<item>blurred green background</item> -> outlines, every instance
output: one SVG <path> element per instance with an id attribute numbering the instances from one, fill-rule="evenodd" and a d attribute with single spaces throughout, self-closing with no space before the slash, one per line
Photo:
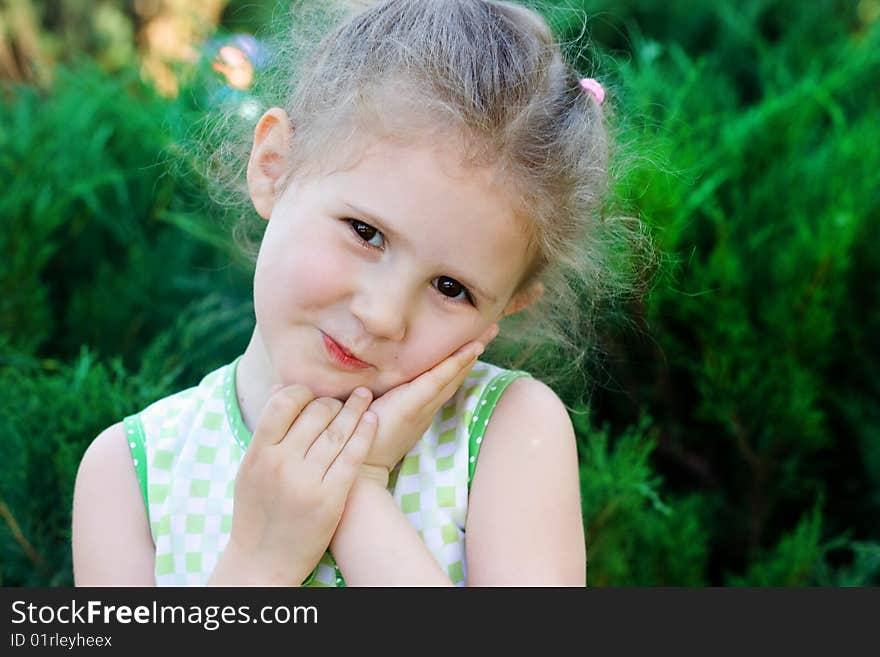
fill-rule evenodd
<path id="1" fill-rule="evenodd" d="M 642 218 L 662 255 L 650 293 L 619 308 L 601 324 L 602 359 L 594 367 L 599 386 L 590 394 L 573 382 L 556 390 L 573 409 L 579 447 L 590 586 L 880 585 L 880 292 L 880 251 L 874 242 L 880 213 L 880 0 L 769 1 L 586 0 L 541 3 L 556 32 L 573 42 L 582 72 L 598 74 L 610 92 L 622 145 L 616 190 L 617 205 Z M 255 101 L 214 66 L 219 46 L 264 29 L 279 17 L 274 3 L 214 0 L 7 0 L 0 8 L 0 584 L 9 586 L 71 585 L 70 512 L 77 464 L 87 445 L 102 429 L 160 397 L 197 383 L 201 376 L 242 353 L 252 329 L 251 270 L 232 244 L 223 209 L 211 203 L 191 141 L 212 108 L 238 104 L 242 120 L 253 120 Z"/>

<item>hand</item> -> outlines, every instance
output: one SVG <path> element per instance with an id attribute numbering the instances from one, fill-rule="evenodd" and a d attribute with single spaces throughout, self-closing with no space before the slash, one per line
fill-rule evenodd
<path id="1" fill-rule="evenodd" d="M 377 421 L 371 413 L 365 413 L 372 397 L 370 391 L 362 387 L 354 391 L 345 404 L 333 398 L 316 398 L 304 385 L 292 385 L 273 393 L 261 414 L 251 443 L 242 461 L 235 481 L 233 518 L 229 542 L 209 583 L 216 584 L 299 585 L 322 557 L 337 527 L 351 486 L 375 436 Z"/>
<path id="2" fill-rule="evenodd" d="M 498 326 L 494 324 L 477 341 L 468 343 L 435 366 L 411 381 L 393 388 L 374 401 L 369 408 L 379 417 L 377 434 L 364 464 L 392 469 L 418 441 L 429 427 L 437 411 L 453 396 L 469 373 L 483 349 L 498 334 Z"/>

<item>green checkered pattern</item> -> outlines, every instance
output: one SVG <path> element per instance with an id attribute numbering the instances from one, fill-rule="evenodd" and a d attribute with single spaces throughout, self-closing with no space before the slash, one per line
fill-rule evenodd
<path id="1" fill-rule="evenodd" d="M 235 475 L 252 437 L 241 417 L 234 386 L 237 360 L 205 376 L 198 386 L 157 401 L 139 413 L 124 419 L 134 466 L 140 482 L 156 550 L 155 577 L 157 586 L 205 586 L 228 540 L 231 529 Z M 464 541 L 468 491 L 483 434 L 492 411 L 504 388 L 518 376 L 529 376 L 526 372 L 506 370 L 478 360 L 465 382 L 435 416 L 431 426 L 391 474 L 388 490 L 435 558 L 457 586 L 466 583 L 465 545 Z M 310 586 L 344 586 L 344 580 L 330 553 L 326 553 L 305 583 Z"/>

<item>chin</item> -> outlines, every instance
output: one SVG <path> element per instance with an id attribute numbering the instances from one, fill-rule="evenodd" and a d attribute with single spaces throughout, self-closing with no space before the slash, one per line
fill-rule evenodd
<path id="1" fill-rule="evenodd" d="M 336 374 L 325 371 L 320 368 L 310 369 L 304 373 L 301 367 L 296 375 L 290 373 L 288 377 L 285 372 L 279 372 L 281 379 L 286 385 L 301 384 L 306 386 L 313 394 L 317 398 L 321 397 L 334 398 L 344 402 L 350 397 L 355 388 L 363 386 L 371 390 L 377 398 L 376 386 L 367 381 L 359 380 L 355 377 L 346 376 L 344 372 Z"/>
<path id="2" fill-rule="evenodd" d="M 279 381 L 287 385 L 301 384 L 306 386 L 316 398 L 321 397 L 335 398 L 345 403 L 356 387 L 362 386 L 371 390 L 374 400 L 395 387 L 416 378 L 421 372 L 415 372 L 408 376 L 400 372 L 378 372 L 374 369 L 368 370 L 369 374 L 339 370 L 329 364 L 285 360 L 283 357 L 275 360 L 275 371 Z"/>

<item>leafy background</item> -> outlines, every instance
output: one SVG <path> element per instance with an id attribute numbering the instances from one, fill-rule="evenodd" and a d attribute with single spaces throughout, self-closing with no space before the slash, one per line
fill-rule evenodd
<path id="1" fill-rule="evenodd" d="M 663 257 L 649 292 L 601 325 L 602 359 L 595 364 L 600 384 L 591 394 L 573 381 L 557 390 L 571 408 L 578 438 L 590 586 L 847 586 L 880 584 L 880 419 L 878 358 L 880 253 L 874 239 L 880 216 L 880 0 L 770 1 L 586 0 L 540 3 L 558 34 L 571 42 L 582 71 L 599 75 L 611 94 L 622 149 L 615 191 L 618 204 L 642 219 Z M 279 15 L 275 4 L 232 1 L 15 0 L 0 8 L 0 455 L 0 584 L 11 586 L 71 586 L 70 513 L 77 463 L 100 430 L 164 395 L 195 384 L 203 374 L 242 353 L 253 326 L 249 268 L 232 243 L 222 209 L 213 204 L 192 160 L 193 131 L 217 103 L 247 103 L 247 92 L 234 89 L 209 65 L 218 45 L 269 26 Z"/>

